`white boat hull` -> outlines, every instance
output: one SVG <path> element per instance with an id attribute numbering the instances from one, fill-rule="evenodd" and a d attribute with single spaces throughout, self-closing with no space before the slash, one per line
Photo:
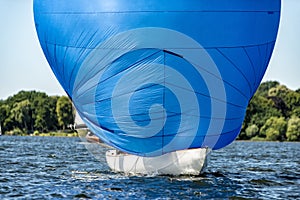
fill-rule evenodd
<path id="1" fill-rule="evenodd" d="M 199 148 L 197 149 L 193 149 L 177 151 L 165 154 L 161 156 L 155 157 L 142 157 L 134 155 L 128 154 L 120 153 L 116 150 L 110 150 L 106 152 L 106 160 L 109 166 L 112 170 L 116 172 L 120 172 L 128 174 L 146 174 L 144 175 L 153 174 L 176 175 L 199 175 L 205 168 L 207 164 L 207 161 L 210 150 L 207 148 Z"/>
<path id="2" fill-rule="evenodd" d="M 205 169 L 209 155 L 211 149 L 205 148 L 199 148 L 195 149 L 182 150 L 169 153 L 156 157 L 144 157 L 128 154 L 122 153 L 115 149 L 106 151 L 106 160 L 108 165 L 112 170 L 116 172 L 120 172 L 128 174 L 143 174 L 148 175 L 154 174 L 177 175 L 199 175 Z M 89 130 L 82 121 L 78 114 L 77 114 L 75 119 L 76 121 L 75 127 L 81 139 L 86 142 L 86 147 L 97 159 L 102 160 L 103 158 L 102 149 L 104 144 L 99 138 L 91 137 L 89 135 Z M 111 148 L 108 145 L 104 147 Z"/>

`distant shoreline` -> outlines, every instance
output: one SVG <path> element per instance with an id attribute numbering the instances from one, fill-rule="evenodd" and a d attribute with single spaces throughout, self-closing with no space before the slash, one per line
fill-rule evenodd
<path id="1" fill-rule="evenodd" d="M 257 140 L 239 140 L 237 139 L 233 142 L 267 142 L 282 143 L 286 142 L 291 143 L 300 143 L 300 141 L 286 141 L 288 140 L 282 141 L 278 141 L 264 140 L 259 141 Z"/>
<path id="2" fill-rule="evenodd" d="M 26 134 L 2 134 L 2 136 L 14 136 L 29 137 L 27 136 L 32 137 L 79 137 L 77 132 L 66 133 L 64 132 L 50 132 L 48 133 L 42 133 Z"/>
<path id="3" fill-rule="evenodd" d="M 60 137 L 64 138 L 65 137 L 69 138 L 74 137 L 78 137 L 79 139 L 78 133 L 74 132 L 75 133 L 66 133 L 56 132 L 53 132 L 49 133 L 43 133 L 36 135 L 32 134 L 26 135 L 27 134 L 19 135 L 3 135 L 1 136 L 16 137 Z M 264 140 L 258 141 L 260 140 L 239 140 L 237 139 L 233 142 L 264 142 L 281 143 L 300 143 L 300 141 L 278 141 Z"/>

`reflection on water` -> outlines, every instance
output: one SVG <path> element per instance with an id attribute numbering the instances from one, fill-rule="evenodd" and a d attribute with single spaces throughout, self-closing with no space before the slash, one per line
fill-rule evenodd
<path id="1" fill-rule="evenodd" d="M 101 147 L 98 160 L 91 156 L 80 139 L 76 138 L 30 137 L 14 137 L 0 136 L 0 199 L 12 198 L 17 199 L 66 199 L 80 198 L 107 199 L 213 199 L 219 198 L 224 199 L 232 198 L 247 199 L 293 199 L 300 198 L 300 143 L 254 142 L 236 142 L 224 149 L 212 152 L 207 171 L 203 176 L 182 176 L 178 177 L 166 176 L 127 176 L 123 174 L 115 174 L 110 171 L 105 162 L 105 149 Z"/>

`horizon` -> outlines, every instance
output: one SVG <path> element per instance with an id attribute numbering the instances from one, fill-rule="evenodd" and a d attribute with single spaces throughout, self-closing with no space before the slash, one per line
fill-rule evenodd
<path id="1" fill-rule="evenodd" d="M 68 97 L 67 93 L 65 91 L 65 94 L 50 94 L 45 91 L 40 91 L 35 89 L 31 89 L 25 90 L 22 89 L 9 96 L 4 99 L 0 98 L 0 102 L 1 100 L 3 101 L 7 100 L 9 98 L 14 96 L 23 91 L 27 92 L 31 92 L 33 91 L 37 92 L 46 93 L 46 95 L 51 96 L 66 96 Z M 285 86 L 289 89 L 293 91 L 295 91 L 299 89 L 300 91 L 300 87 L 295 89 L 292 89 L 287 86 L 276 80 L 265 80 L 267 81 L 262 81 L 260 84 L 268 82 L 275 81 L 279 83 L 281 85 Z"/>

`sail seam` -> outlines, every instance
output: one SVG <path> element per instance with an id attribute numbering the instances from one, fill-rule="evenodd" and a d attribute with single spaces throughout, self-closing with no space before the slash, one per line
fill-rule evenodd
<path id="1" fill-rule="evenodd" d="M 139 63 L 147 59 L 160 52 L 162 50 L 158 50 L 160 51 L 157 51 L 142 59 L 138 60 L 132 64 L 120 71 L 119 72 L 118 74 L 122 72 L 126 71 L 130 68 L 133 67 Z M 108 67 L 109 66 L 114 62 L 123 57 L 123 55 L 119 57 L 108 64 L 102 68 L 101 69 L 101 70 Z M 86 89 L 86 91 L 92 90 L 95 87 L 100 84 L 100 82 L 97 82 L 97 83 L 93 85 Z M 102 83 L 117 75 L 116 73 L 115 75 L 105 78 L 107 79 L 101 80 L 101 83 Z M 79 85 L 81 85 L 82 82 L 86 79 L 87 75 L 83 77 Z M 94 67 L 90 70 L 93 70 L 98 66 L 99 62 L 97 63 L 96 63 Z M 79 95 L 78 96 L 79 99 L 83 94 L 83 93 Z M 120 96 L 125 95 L 123 94 L 119 94 L 121 95 L 117 95 Z M 99 73 L 99 69 L 98 72 L 95 74 Z M 98 102 L 97 100 L 96 102 Z"/>
<path id="2" fill-rule="evenodd" d="M 245 53 L 246 54 L 251 66 L 252 70 L 253 70 L 254 78 L 254 86 L 256 86 L 257 80 L 256 75 L 257 77 L 257 73 L 254 66 L 253 62 L 248 53 L 245 47 L 243 47 L 243 49 Z M 253 95 L 253 90 L 252 93 Z"/>
<path id="3" fill-rule="evenodd" d="M 150 10 L 148 11 L 144 10 L 144 11 L 98 11 L 78 12 L 75 11 L 71 12 L 36 12 L 36 15 L 79 15 L 77 14 L 84 15 L 103 14 L 117 14 L 140 13 L 265 13 L 272 14 L 276 13 L 277 14 L 281 12 L 277 10 L 255 10 L 257 11 L 251 10 L 247 11 L 243 10 L 190 10 L 184 11 L 180 10 L 168 11 Z"/>
<path id="4" fill-rule="evenodd" d="M 234 67 L 243 77 L 246 81 L 249 88 L 250 94 L 252 94 L 253 88 L 252 88 L 250 83 L 246 76 L 244 74 L 237 66 L 234 62 L 221 51 L 217 48 L 216 50 L 227 60 L 233 65 L 231 66 L 235 66 Z M 247 97 L 243 92 L 239 90 L 240 93 L 247 98 Z M 237 89 L 236 87 L 235 89 Z"/>
<path id="5" fill-rule="evenodd" d="M 227 101 L 213 97 L 206 94 L 201 93 L 196 91 L 187 90 L 184 88 L 177 86 L 179 85 L 174 85 L 170 83 L 167 84 L 174 86 L 175 87 L 177 87 L 183 89 L 187 91 L 194 92 L 199 95 L 209 98 L 211 98 L 217 101 L 231 105 L 235 107 L 243 108 L 244 110 L 245 106 L 240 105 Z M 99 99 L 94 102 L 103 102 L 108 100 L 112 98 L 111 97 L 107 97 L 109 98 L 105 98 L 100 100 Z M 139 90 L 151 87 L 152 85 L 146 87 L 142 87 L 139 89 L 135 91 L 139 91 Z M 123 95 L 127 95 L 125 94 L 126 93 L 115 96 L 113 97 L 119 97 Z M 94 103 L 93 101 L 92 102 L 88 102 L 84 105 L 92 104 Z M 87 89 L 86 91 L 88 91 Z"/>
<path id="6" fill-rule="evenodd" d="M 164 49 L 169 49 L 167 50 L 174 49 L 190 50 L 197 49 L 214 49 L 231 48 L 243 48 L 261 46 L 273 43 L 276 41 L 274 40 L 269 41 L 264 43 L 253 44 L 245 45 L 225 46 L 209 46 L 201 48 L 191 48 L 173 47 L 167 47 Z M 42 40 L 42 39 L 39 41 L 46 43 L 50 45 L 55 45 L 63 47 L 68 47 L 78 49 L 83 48 L 92 50 L 97 49 L 101 49 L 108 50 L 106 49 L 117 50 L 127 50 L 127 49 L 132 50 L 136 50 L 139 48 L 126 48 L 122 47 L 116 48 L 109 47 L 105 48 L 101 47 L 102 48 L 97 47 L 87 46 L 83 46 L 79 47 L 74 45 L 67 45 L 55 43 L 51 42 L 47 40 Z"/>

